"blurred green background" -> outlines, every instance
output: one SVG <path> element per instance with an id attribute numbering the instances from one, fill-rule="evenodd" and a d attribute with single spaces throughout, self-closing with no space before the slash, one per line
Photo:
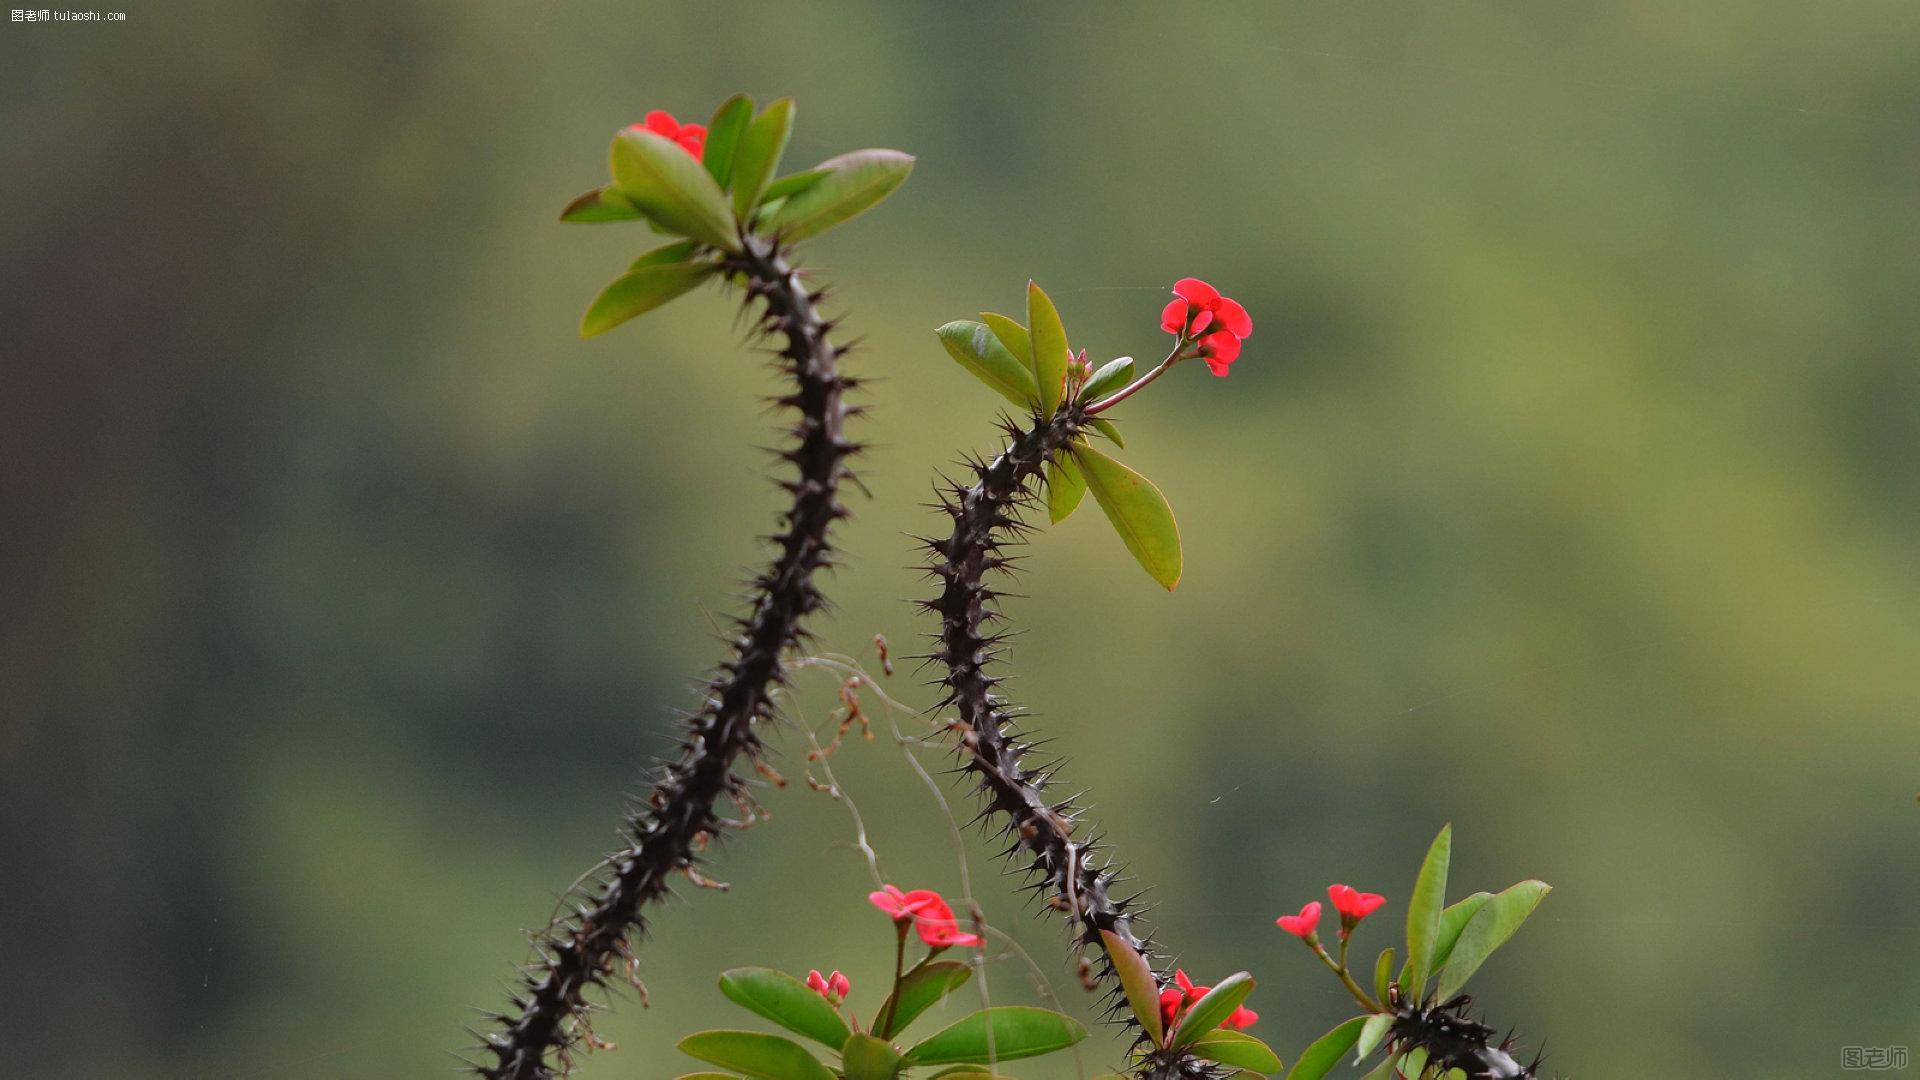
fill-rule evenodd
<path id="1" fill-rule="evenodd" d="M 1181 516 L 1188 572 L 1172 596 L 1152 585 L 1090 510 L 1032 544 L 1013 683 L 1159 904 L 1154 921 L 1197 977 L 1252 968 L 1262 1033 L 1288 1057 L 1346 1013 L 1338 987 L 1270 923 L 1339 879 L 1393 898 L 1362 947 L 1387 944 L 1431 834 L 1456 823 L 1455 892 L 1542 876 L 1557 892 L 1476 982 L 1481 1005 L 1569 1077 L 1839 1076 L 1842 1047 L 1919 1041 L 1919 553 L 1920 9 L 1892 0 L 1810 4 L 984 4 L 126 3 L 126 24 L 0 26 L 7 123 L 1 303 L 0 1022 L 24 1077 L 441 1077 L 561 887 L 611 846 L 619 807 L 718 649 L 711 634 L 779 501 L 765 482 L 769 376 L 712 290 L 587 344 L 573 335 L 580 310 L 649 238 L 632 226 L 560 227 L 558 208 L 602 179 L 609 133 L 657 106 L 697 120 L 733 90 L 800 100 L 792 166 L 870 144 L 917 153 L 917 173 L 882 209 L 808 247 L 865 346 L 849 363 L 872 382 L 861 500 L 822 646 L 857 653 L 876 632 L 913 651 L 914 551 L 934 470 L 992 445 L 996 399 L 945 358 L 930 329 L 983 308 L 1016 310 L 1029 275 L 1047 285 L 1091 355 L 1158 355 L 1165 286 L 1196 273 L 1247 303 L 1259 327 L 1229 380 L 1188 367 L 1127 407 L 1128 461 L 1163 485 Z M 870 1011 L 889 948 L 845 809 L 795 783 L 714 864 L 735 889 L 665 910 L 642 954 L 654 1004 L 620 1003 L 582 1077 L 667 1077 L 685 1069 L 670 1043 L 695 1024 L 736 1021 L 711 978 L 736 963 L 845 968 Z M 892 880 L 961 891 L 948 821 L 893 747 L 852 743 L 835 762 Z M 1032 920 L 973 833 L 974 892 L 1075 1010 L 1087 1010 L 1052 924 Z M 992 968 L 996 1001 L 1036 994 L 1017 957 Z M 823 721 L 833 685 L 818 678 L 801 707 Z M 781 767 L 797 777 L 804 741 L 789 730 Z M 1065 1058 L 1021 1076 L 1077 1076 Z M 894 692 L 928 701 L 908 670 Z"/>

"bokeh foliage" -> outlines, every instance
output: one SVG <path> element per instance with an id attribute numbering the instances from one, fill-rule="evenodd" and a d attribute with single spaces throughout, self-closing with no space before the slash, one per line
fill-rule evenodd
<path id="1" fill-rule="evenodd" d="M 1232 5 L 1177 19 L 1162 5 L 488 5 L 140 4 L 125 24 L 0 28 L 0 83 L 11 106 L 0 217 L 0 472 L 6 491 L 0 631 L 0 1014 L 64 1076 L 437 1076 L 468 1006 L 491 1006 L 522 927 L 611 840 L 619 799 L 715 651 L 702 632 L 776 502 L 760 482 L 765 372 L 748 352 L 714 345 L 733 308 L 704 293 L 588 344 L 574 336 L 581 302 L 627 262 L 638 239 L 555 224 L 553 206 L 596 182 L 608 133 L 656 106 L 697 118 L 736 89 L 804 104 L 792 160 L 883 144 L 918 155 L 915 182 L 869 223 L 816 246 L 868 344 L 855 373 L 878 377 L 863 476 L 879 496 L 848 530 L 830 644 L 913 640 L 911 546 L 932 465 L 991 442 L 991 402 L 931 336 L 948 319 L 1019 305 L 1018 282 L 1043 279 L 1092 356 L 1153 355 L 1166 283 L 1197 272 L 1246 302 L 1261 327 L 1227 381 L 1185 370 L 1128 414 L 1128 460 L 1165 486 L 1180 512 L 1187 572 L 1175 595 L 1149 586 L 1096 518 L 1080 515 L 1039 538 L 1012 665 L 1146 882 L 1189 966 L 1259 975 L 1260 1034 L 1290 1058 L 1345 1007 L 1270 921 L 1333 879 L 1391 892 L 1443 819 L 1471 838 L 1462 880 L 1549 879 L 1555 899 L 1474 983 L 1497 1017 L 1543 1035 L 1562 1074 L 1799 1077 L 1835 1072 L 1841 1046 L 1913 1042 L 1920 618 L 1914 581 L 1920 443 L 1914 114 L 1920 15 L 1907 5 Z M 720 1011 L 711 973 L 744 963 L 857 968 L 867 879 L 839 808 L 795 786 L 720 862 L 736 890 L 671 911 L 645 953 L 655 1008 L 622 1007 L 599 1031 L 621 1043 L 586 1075 L 655 1075 L 676 1037 Z M 954 888 L 944 824 L 891 750 L 861 746 L 838 762 L 894 878 Z M 1031 924 L 983 863 L 975 891 L 1070 996 L 1054 928 Z M 995 1002 L 1034 999 L 1008 963 Z"/>

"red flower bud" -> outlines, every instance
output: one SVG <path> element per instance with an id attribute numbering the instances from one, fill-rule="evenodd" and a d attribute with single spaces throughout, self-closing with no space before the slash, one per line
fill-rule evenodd
<path id="1" fill-rule="evenodd" d="M 804 984 L 810 989 L 824 997 L 830 997 L 830 990 L 828 982 L 816 968 L 810 971 Z"/>
<path id="2" fill-rule="evenodd" d="M 836 968 L 827 981 L 830 999 L 837 1003 L 845 999 L 850 992 L 850 980 Z"/>
<path id="3" fill-rule="evenodd" d="M 1313 936 L 1321 915 L 1322 905 L 1317 901 L 1306 903 L 1297 915 L 1282 916 L 1276 919 L 1276 925 L 1284 931 L 1309 941 Z"/>
<path id="4" fill-rule="evenodd" d="M 1175 987 L 1162 990 L 1159 999 L 1163 1026 L 1170 1031 L 1176 1026 L 1176 1021 L 1188 1008 L 1206 995 L 1213 988 L 1208 986 L 1197 986 L 1185 975 L 1184 970 L 1175 970 Z M 1220 1027 L 1239 1030 L 1251 1025 L 1258 1020 L 1258 1014 L 1242 1006 L 1221 1022 Z"/>
<path id="5" fill-rule="evenodd" d="M 868 895 L 870 902 L 890 916 L 896 923 L 911 920 L 924 943 L 933 948 L 956 946 L 978 946 L 984 944 L 984 938 L 960 931 L 952 911 L 945 901 L 934 891 L 921 889 L 904 892 L 890 884 Z"/>
<path id="6" fill-rule="evenodd" d="M 1328 895 L 1334 907 L 1341 917 L 1344 924 L 1352 925 L 1367 917 L 1386 903 L 1386 899 L 1379 894 L 1361 893 L 1349 886 L 1342 884 L 1335 884 L 1328 887 Z"/>
<path id="7" fill-rule="evenodd" d="M 1252 321 L 1244 307 L 1236 301 L 1222 296 L 1214 287 L 1196 278 L 1182 278 L 1172 288 L 1177 297 L 1162 310 L 1161 329 L 1198 342 L 1203 357 L 1214 375 L 1225 376 L 1240 352 L 1242 341 L 1252 333 Z"/>
<path id="8" fill-rule="evenodd" d="M 681 124 L 671 114 L 661 110 L 655 110 L 648 113 L 644 121 L 630 125 L 628 130 L 649 131 L 679 145 L 698 160 L 703 159 L 704 143 L 707 133 L 705 126 L 697 124 Z"/>

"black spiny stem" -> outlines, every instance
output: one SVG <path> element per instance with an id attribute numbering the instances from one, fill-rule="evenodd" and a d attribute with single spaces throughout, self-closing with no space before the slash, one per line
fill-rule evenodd
<path id="1" fill-rule="evenodd" d="M 1019 515 L 1030 503 L 1047 460 L 1074 441 L 1089 423 L 1082 406 L 1067 404 L 1051 418 L 1024 429 L 1009 425 L 1007 447 L 993 461 L 972 464 L 973 483 L 942 491 L 943 507 L 953 523 L 948 538 L 924 540 L 933 555 L 929 571 L 943 585 L 938 597 L 922 605 L 941 619 L 937 649 L 930 657 L 944 667 L 942 706 L 956 709 L 963 771 L 974 776 L 986 805 L 981 817 L 996 819 L 1011 844 L 1006 855 L 1034 879 L 1031 886 L 1070 921 L 1076 954 L 1108 984 L 1114 1017 L 1135 1026 L 1103 948 L 1101 932 L 1108 930 L 1152 960 L 1153 944 L 1134 929 L 1136 896 L 1114 896 L 1121 875 L 1096 838 L 1075 838 L 1080 811 L 1074 799 L 1049 796 L 1049 782 L 1059 763 L 1032 764 L 1027 757 L 1033 747 L 1015 721 L 1016 710 L 997 691 L 998 678 L 987 670 L 1003 637 L 985 626 L 997 614 L 988 574 L 1009 569 L 1004 549 L 1025 530 Z M 1183 1053 L 1143 1048 L 1141 1075 L 1158 1080 L 1210 1077 L 1216 1072 L 1204 1061 Z"/>
<path id="2" fill-rule="evenodd" d="M 475 1070 L 488 1080 L 549 1080 L 568 1071 L 570 1052 L 582 1040 L 589 988 L 607 985 L 619 966 L 632 967 L 631 941 L 645 935 L 647 907 L 667 894 L 676 873 L 696 877 L 697 852 L 726 824 L 714 808 L 723 795 L 750 807 L 749 781 L 735 770 L 741 757 L 756 758 L 761 745 L 755 724 L 772 717 L 771 692 L 784 681 L 779 660 L 803 636 L 802 621 L 825 603 L 812 578 L 829 561 L 831 525 L 848 513 L 837 497 L 841 483 L 852 478 L 845 461 L 858 448 L 843 436 L 844 421 L 853 411 L 842 400 L 851 383 L 836 367 L 840 351 L 827 339 L 831 325 L 815 311 L 820 294 L 808 292 L 780 244 L 747 235 L 742 253 L 728 258 L 727 269 L 742 281 L 749 301 L 762 301 L 761 330 L 781 341 L 780 366 L 793 386 L 778 402 L 796 413 L 792 445 L 781 454 L 799 474 L 781 485 L 791 494 L 770 566 L 752 581 L 750 613 L 739 619 L 731 655 L 709 679 L 706 699 L 687 720 L 679 757 L 663 769 L 651 793 L 626 822 L 627 847 L 613 858 L 604 880 L 577 896 L 572 915 L 541 935 L 536 962 L 525 969 L 510 1013 L 499 1015 L 482 1048 L 496 1060 Z"/>

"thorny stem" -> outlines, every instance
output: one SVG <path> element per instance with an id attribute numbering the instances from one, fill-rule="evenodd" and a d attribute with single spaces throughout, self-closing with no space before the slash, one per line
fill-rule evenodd
<path id="1" fill-rule="evenodd" d="M 729 656 L 709 680 L 706 699 L 687 719 L 680 756 L 664 768 L 651 794 L 626 823 L 627 848 L 612 858 L 612 872 L 600 885 L 575 898 L 573 914 L 538 935 L 536 961 L 525 969 L 510 1012 L 494 1016 L 496 1029 L 483 1036 L 483 1049 L 496 1059 L 474 1070 L 487 1080 L 549 1080 L 570 1070 L 570 1052 L 580 1043 L 588 988 L 608 986 L 620 961 L 632 968 L 631 942 L 645 933 L 645 908 L 666 895 L 676 873 L 695 878 L 696 852 L 726 824 L 714 808 L 723 795 L 741 803 L 751 821 L 751 781 L 734 771 L 739 758 L 756 759 L 761 743 L 755 725 L 773 716 L 772 694 L 786 679 L 781 656 L 803 637 L 802 621 L 825 603 L 812 578 L 830 560 L 830 527 L 848 513 L 838 498 L 840 485 L 852 478 L 845 462 L 858 448 L 843 435 L 844 420 L 854 411 L 842 401 L 852 382 L 837 370 L 841 351 L 827 339 L 831 325 L 815 310 L 821 294 L 809 292 L 778 243 L 747 235 L 740 253 L 727 257 L 726 268 L 743 281 L 748 299 L 764 303 L 761 332 L 784 339 L 778 363 L 793 385 L 777 402 L 795 411 L 794 444 L 782 454 L 799 476 L 782 484 L 791 496 L 771 564 L 752 581 L 750 613 L 740 619 Z"/>
<path id="2" fill-rule="evenodd" d="M 1045 791 L 1058 763 L 1034 766 L 1025 759 L 1032 748 L 1015 724 L 1013 706 L 996 692 L 998 678 L 986 670 L 1002 638 L 986 629 L 997 593 L 985 580 L 989 572 L 1007 569 L 1009 559 L 1000 552 L 1025 530 L 1018 514 L 1033 498 L 1033 486 L 1049 459 L 1078 438 L 1090 419 L 1087 408 L 1069 403 L 1052 417 L 1023 429 L 1009 427 L 1006 449 L 991 461 L 973 464 L 974 482 L 944 492 L 944 508 L 953 523 L 948 538 L 924 540 L 934 557 L 929 571 L 943 585 L 939 596 L 922 605 L 939 617 L 938 649 L 929 658 L 943 665 L 944 706 L 957 710 L 962 770 L 975 775 L 987 806 L 980 816 L 998 818 L 1011 858 L 1024 859 L 1035 888 L 1074 925 L 1076 952 L 1083 958 L 1097 949 L 1096 970 L 1112 989 L 1113 1015 L 1138 1029 L 1125 1007 L 1111 963 L 1101 948 L 1104 930 L 1150 958 L 1153 945 L 1135 934 L 1132 911 L 1138 896 L 1116 899 L 1109 893 L 1120 877 L 1110 860 L 1093 858 L 1103 848 L 1098 839 L 1074 836 L 1080 812 L 1073 798 L 1052 802 Z M 1158 1080 L 1213 1076 L 1215 1069 L 1185 1051 L 1142 1048 L 1141 1076 Z"/>

